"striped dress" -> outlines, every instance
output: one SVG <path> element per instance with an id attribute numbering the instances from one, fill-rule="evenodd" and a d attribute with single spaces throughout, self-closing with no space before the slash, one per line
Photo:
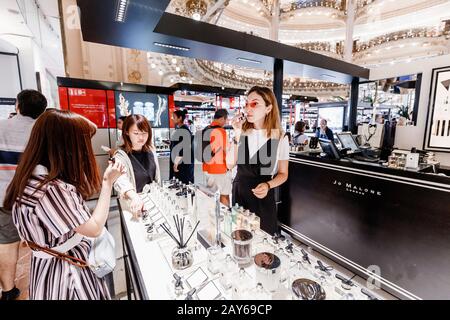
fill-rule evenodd
<path id="1" fill-rule="evenodd" d="M 33 242 L 43 247 L 51 248 L 62 244 L 76 233 L 74 229 L 83 224 L 91 217 L 89 210 L 84 201 L 73 185 L 67 184 L 60 180 L 55 180 L 45 185 L 38 191 L 37 186 L 43 181 L 44 176 L 35 174 L 28 182 L 21 202 L 16 201 L 13 207 L 13 220 L 22 239 Z M 40 258 L 33 256 L 31 263 L 29 296 L 31 300 L 103 300 L 110 299 L 109 291 L 103 279 L 98 278 L 89 268 L 80 268 L 72 265 L 65 261 L 53 257 L 48 259 Z M 92 240 L 84 238 L 82 242 L 66 253 L 87 262 Z"/>

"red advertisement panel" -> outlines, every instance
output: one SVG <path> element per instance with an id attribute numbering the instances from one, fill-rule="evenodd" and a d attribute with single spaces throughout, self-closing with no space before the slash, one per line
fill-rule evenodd
<path id="1" fill-rule="evenodd" d="M 58 90 L 59 94 L 60 108 L 62 110 L 67 110 L 69 109 L 68 96 L 68 91 L 66 87 L 59 87 Z"/>
<path id="2" fill-rule="evenodd" d="M 107 93 L 108 111 L 109 123 L 109 127 L 112 128 L 116 128 L 117 126 L 116 118 L 115 101 L 115 92 L 112 90 L 108 90 Z"/>
<path id="3" fill-rule="evenodd" d="M 168 97 L 169 113 L 169 127 L 171 128 L 175 128 L 175 124 L 172 117 L 173 112 L 176 110 L 174 99 L 174 97 L 173 95 L 169 95 Z"/>
<path id="4" fill-rule="evenodd" d="M 84 89 L 76 88 L 68 88 L 69 104 L 69 110 L 76 113 L 81 115 L 87 118 L 96 124 L 98 128 L 108 128 L 107 96 L 105 90 Z"/>

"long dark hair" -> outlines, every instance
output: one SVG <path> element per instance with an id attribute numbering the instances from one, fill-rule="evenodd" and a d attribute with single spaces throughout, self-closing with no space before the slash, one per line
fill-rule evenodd
<path id="1" fill-rule="evenodd" d="M 101 181 L 92 146 L 91 139 L 96 131 L 96 127 L 92 122 L 81 116 L 65 110 L 50 109 L 42 114 L 36 121 L 31 132 L 30 138 L 18 165 L 13 179 L 6 192 L 4 207 L 10 210 L 16 200 L 21 200 L 28 181 L 37 165 L 43 165 L 49 170 L 48 175 L 38 188 L 40 188 L 45 184 L 56 179 L 60 179 L 67 183 L 72 184 L 85 199 L 99 191 L 101 185 Z"/>
<path id="2" fill-rule="evenodd" d="M 146 142 L 142 149 L 143 152 L 147 152 L 151 151 L 152 147 L 152 131 L 150 123 L 144 116 L 138 114 L 134 114 L 127 117 L 123 124 L 122 135 L 124 143 L 122 147 L 126 153 L 132 153 L 132 143 L 129 134 L 130 129 L 135 123 L 138 129 L 149 134 Z"/>

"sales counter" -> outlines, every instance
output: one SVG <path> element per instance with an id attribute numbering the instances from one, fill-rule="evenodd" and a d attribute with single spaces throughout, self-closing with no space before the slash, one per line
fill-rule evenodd
<path id="1" fill-rule="evenodd" d="M 282 186 L 279 220 L 283 228 L 301 241 L 308 244 L 326 256 L 344 265 L 362 277 L 374 276 L 381 281 L 382 287 L 392 294 L 403 299 L 450 299 L 450 177 L 433 173 L 431 166 L 423 166 L 416 170 L 402 170 L 389 168 L 379 164 L 345 159 L 337 160 L 325 159 L 303 153 L 291 154 L 289 165 L 289 181 Z"/>
<path id="2" fill-rule="evenodd" d="M 193 264 L 184 270 L 175 269 L 171 256 L 176 243 L 164 232 L 149 233 L 148 224 L 152 217 L 144 216 L 135 220 L 128 209 L 126 201 L 118 199 L 122 230 L 126 276 L 129 299 L 138 299 L 165 300 L 169 299 L 184 300 L 189 297 L 195 300 L 215 300 L 244 299 L 248 300 L 297 299 L 291 288 L 294 279 L 301 279 L 302 285 L 307 284 L 311 286 L 304 289 L 314 295 L 314 299 L 356 299 L 360 300 L 383 299 L 383 295 L 370 290 L 362 284 L 348 279 L 348 275 L 326 265 L 314 252 L 302 250 L 287 239 L 274 239 L 261 230 L 253 230 L 252 253 L 252 263 L 242 266 L 226 260 L 208 260 L 208 244 L 197 234 L 198 238 L 189 245 L 193 253 Z M 266 274 L 262 279 L 253 261 L 253 258 L 259 251 L 273 253 L 279 256 L 281 263 L 274 272 L 277 277 L 273 279 L 264 278 L 270 274 Z M 162 214 L 168 223 L 172 220 L 171 210 L 167 210 L 167 203 L 160 206 L 161 199 L 153 199 L 154 192 L 141 194 L 146 208 L 153 207 L 149 212 L 155 212 L 155 216 Z M 203 222 L 199 225 L 203 229 L 208 227 L 208 211 L 210 207 L 205 197 L 201 198 L 198 190 L 194 198 L 202 202 L 195 215 Z M 229 254 L 233 257 L 231 239 L 222 232 L 223 255 Z M 182 290 L 175 290 L 177 276 L 183 283 Z M 211 226 L 207 232 L 214 233 L 215 227 Z M 214 265 L 218 272 L 211 272 Z M 316 283 L 320 283 L 320 287 L 314 287 Z M 263 287 L 257 284 L 263 282 Z M 194 291 L 193 296 L 188 295 Z"/>

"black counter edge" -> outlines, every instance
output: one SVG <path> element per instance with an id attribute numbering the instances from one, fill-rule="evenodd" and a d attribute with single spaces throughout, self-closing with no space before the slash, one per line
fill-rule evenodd
<path id="1" fill-rule="evenodd" d="M 131 260 L 131 268 L 133 269 L 133 273 L 135 274 L 138 281 L 138 285 L 139 294 L 143 300 L 149 300 L 149 299 L 143 278 L 139 268 L 137 268 L 138 264 L 134 249 L 130 238 L 128 229 L 124 220 L 123 211 L 119 199 L 117 199 L 118 207 L 120 215 L 121 222 L 122 228 L 122 234 L 125 240 L 128 250 L 127 250 Z"/>

